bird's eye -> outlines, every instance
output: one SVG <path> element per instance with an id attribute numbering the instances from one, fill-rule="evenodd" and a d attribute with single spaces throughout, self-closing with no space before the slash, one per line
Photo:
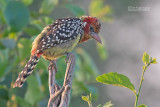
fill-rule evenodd
<path id="1" fill-rule="evenodd" d="M 91 25 L 90 27 L 90 31 L 92 31 L 93 33 L 94 29 Z"/>

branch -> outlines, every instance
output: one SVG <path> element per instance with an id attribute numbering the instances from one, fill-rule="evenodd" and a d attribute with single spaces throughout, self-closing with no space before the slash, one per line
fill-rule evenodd
<path id="1" fill-rule="evenodd" d="M 73 54 L 69 54 L 68 59 L 69 57 L 68 63 L 67 61 L 67 65 L 64 81 L 63 86 L 61 89 L 59 85 L 55 84 L 55 75 L 57 70 L 56 63 L 55 61 L 50 61 L 50 64 L 48 68 L 49 72 L 49 84 L 50 98 L 48 102 L 48 107 L 69 107 L 70 94 L 72 85 L 73 77 L 75 69 L 75 55 Z"/>
<path id="2" fill-rule="evenodd" d="M 75 64 L 76 60 L 75 59 L 75 55 L 73 54 L 69 54 L 69 60 L 68 60 L 66 72 L 64 81 L 63 86 L 65 86 L 65 88 L 64 93 L 63 91 L 61 98 L 62 96 L 60 106 L 58 107 L 68 107 L 69 105 L 70 95 L 72 84 L 73 77 L 75 69 Z"/>

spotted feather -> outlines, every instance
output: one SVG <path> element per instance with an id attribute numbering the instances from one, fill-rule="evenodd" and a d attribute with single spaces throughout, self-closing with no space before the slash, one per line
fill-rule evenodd
<path id="1" fill-rule="evenodd" d="M 78 18 L 64 18 L 56 20 L 53 24 L 50 25 L 45 28 L 44 29 L 39 36 L 41 36 L 41 40 L 38 41 L 38 44 L 35 48 L 35 46 L 32 46 L 32 50 L 36 50 L 36 53 L 41 53 L 45 50 L 56 46 L 63 43 L 67 42 L 74 39 L 83 34 L 82 23 L 82 21 Z M 37 40 L 33 42 L 34 45 L 34 42 L 37 42 Z M 46 32 L 48 33 L 45 33 Z"/>

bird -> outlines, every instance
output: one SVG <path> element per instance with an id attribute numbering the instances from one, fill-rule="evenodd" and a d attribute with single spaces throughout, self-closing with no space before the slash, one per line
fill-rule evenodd
<path id="1" fill-rule="evenodd" d="M 28 76 L 32 73 L 38 62 L 41 56 L 42 58 L 49 60 L 55 60 L 62 56 L 69 54 L 77 45 L 86 41 L 87 41 L 92 38 L 96 40 L 98 42 L 102 44 L 102 42 L 98 34 L 99 34 L 101 28 L 101 24 L 99 20 L 95 17 L 87 16 L 82 16 L 78 18 L 72 17 L 61 18 L 56 20 L 51 24 L 45 27 L 42 31 L 34 40 L 32 44 L 31 55 L 30 59 L 29 60 L 22 71 L 21 72 L 15 82 L 13 86 L 13 88 L 18 87 L 22 87 Z"/>

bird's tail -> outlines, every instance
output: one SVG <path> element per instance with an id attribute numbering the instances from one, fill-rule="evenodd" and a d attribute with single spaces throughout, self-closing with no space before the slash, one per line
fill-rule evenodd
<path id="1" fill-rule="evenodd" d="M 39 56 L 35 54 L 31 56 L 29 61 L 28 62 L 25 66 L 21 73 L 19 75 L 16 81 L 15 82 L 14 87 L 13 85 L 13 89 L 15 87 L 22 87 L 22 86 L 26 80 L 29 75 L 33 72 L 33 70 L 37 64 L 39 60 L 40 56 Z"/>

